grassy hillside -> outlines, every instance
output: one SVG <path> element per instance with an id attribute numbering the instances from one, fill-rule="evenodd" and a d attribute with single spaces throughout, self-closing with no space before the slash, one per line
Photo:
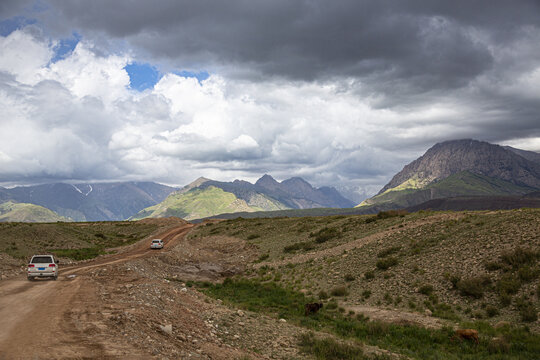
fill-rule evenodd
<path id="1" fill-rule="evenodd" d="M 376 215 L 304 218 L 244 219 L 229 220 L 201 227 L 191 235 L 200 237 L 222 235 L 241 238 L 256 246 L 260 256 L 250 277 L 258 281 L 269 282 L 321 299 L 329 306 L 337 306 L 352 311 L 359 306 L 394 309 L 422 314 L 429 310 L 434 317 L 456 323 L 482 319 L 493 325 L 501 321 L 524 324 L 539 331 L 537 312 L 539 307 L 540 287 L 539 277 L 540 271 L 540 209 L 522 209 L 507 211 L 475 212 L 422 212 L 411 214 L 389 212 Z"/>
<path id="2" fill-rule="evenodd" d="M 46 222 L 67 221 L 71 220 L 63 217 L 48 209 L 38 205 L 23 203 L 16 203 L 10 201 L 0 204 L 0 222 Z"/>
<path id="3" fill-rule="evenodd" d="M 58 256 L 79 260 L 94 257 L 105 252 L 107 248 L 125 245 L 138 241 L 149 235 L 159 227 L 155 224 L 132 222 L 109 222 L 87 223 L 60 223 L 0 223 L 0 252 L 22 260 L 28 258 L 35 253 L 53 253 Z"/>
<path id="4" fill-rule="evenodd" d="M 223 213 L 231 213 L 244 211 L 248 212 L 262 210 L 259 208 L 251 207 L 243 200 L 237 198 L 234 194 L 226 192 L 219 188 L 212 186 L 202 189 L 197 188 L 183 193 L 175 193 L 171 195 L 159 204 L 145 209 L 133 217 L 133 219 L 140 219 L 150 217 L 154 218 L 176 216 L 187 220 L 207 217 Z"/>
<path id="5" fill-rule="evenodd" d="M 366 200 L 359 207 L 377 204 L 392 204 L 394 208 L 407 207 L 419 204 L 428 200 L 447 197 L 464 196 L 492 196 L 515 195 L 522 195 L 536 190 L 529 187 L 516 185 L 506 181 L 477 174 L 468 171 L 464 171 L 450 176 L 440 181 L 425 186 L 421 186 L 415 181 L 409 180 L 395 188 L 387 190 L 383 193 Z"/>

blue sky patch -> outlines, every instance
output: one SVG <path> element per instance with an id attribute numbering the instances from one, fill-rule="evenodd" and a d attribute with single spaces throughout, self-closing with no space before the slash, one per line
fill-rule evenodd
<path id="1" fill-rule="evenodd" d="M 127 65 L 123 68 L 127 71 L 130 78 L 130 85 L 132 89 L 139 91 L 143 91 L 154 86 L 160 79 L 162 75 L 161 74 L 156 67 L 151 65 L 147 63 L 139 63 L 135 62 Z"/>
<path id="2" fill-rule="evenodd" d="M 52 59 L 53 64 L 58 61 L 63 59 L 73 52 L 76 46 L 82 38 L 78 33 L 74 32 L 71 38 L 61 39 L 55 47 L 54 50 L 55 53 Z"/>
<path id="3" fill-rule="evenodd" d="M 8 36 L 10 34 L 16 30 L 23 28 L 28 25 L 35 24 L 38 20 L 27 18 L 23 16 L 16 16 L 11 18 L 0 21 L 0 35 L 4 37 Z"/>
<path id="4" fill-rule="evenodd" d="M 185 77 L 190 77 L 195 78 L 200 82 L 207 79 L 210 75 L 207 71 L 203 71 L 197 72 L 182 70 L 184 71 L 174 71 L 173 73 L 180 76 Z"/>

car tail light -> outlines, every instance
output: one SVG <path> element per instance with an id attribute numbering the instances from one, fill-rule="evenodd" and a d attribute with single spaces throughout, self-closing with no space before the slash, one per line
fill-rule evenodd
<path id="1" fill-rule="evenodd" d="M 28 267 L 31 268 L 36 266 L 33 264 L 29 264 Z"/>
<path id="2" fill-rule="evenodd" d="M 54 264 L 49 264 L 49 267 L 56 267 L 56 265 Z"/>

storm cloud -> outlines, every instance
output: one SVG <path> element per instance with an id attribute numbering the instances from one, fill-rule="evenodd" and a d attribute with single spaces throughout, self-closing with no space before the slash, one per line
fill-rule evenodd
<path id="1" fill-rule="evenodd" d="M 540 151 L 540 4 L 536 1 L 471 1 L 458 3 L 445 1 L 209 1 L 48 1 L 32 3 L 5 2 L 0 8 L 0 20 L 20 16 L 33 21 L 0 38 L 0 105 L 5 113 L 0 126 L 8 141 L 16 132 L 14 123 L 28 125 L 28 141 L 46 135 L 51 141 L 40 146 L 0 145 L 0 182 L 67 179 L 96 180 L 141 179 L 183 184 L 201 175 L 222 180 L 241 178 L 252 180 L 267 172 L 278 178 L 302 176 L 318 185 L 339 185 L 362 194 L 375 192 L 396 172 L 436 142 L 458 138 L 473 138 Z M 151 64 L 161 70 L 161 79 L 144 93 L 132 90 L 124 66 L 134 61 Z M 59 61 L 53 61 L 59 41 L 77 33 L 83 40 Z M 209 72 L 209 78 L 201 81 L 180 72 Z M 42 109 L 37 113 L 28 112 L 29 107 Z M 97 156 L 68 155 L 84 153 Z"/>

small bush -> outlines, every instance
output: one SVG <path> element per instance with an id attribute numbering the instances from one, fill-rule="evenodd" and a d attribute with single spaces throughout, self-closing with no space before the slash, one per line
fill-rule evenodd
<path id="1" fill-rule="evenodd" d="M 538 276 L 538 270 L 535 268 L 528 265 L 523 265 L 525 266 L 521 266 L 518 270 L 518 275 L 519 277 L 522 281 L 527 282 L 531 281 L 537 278 Z"/>
<path id="2" fill-rule="evenodd" d="M 326 227 L 314 233 L 310 233 L 310 237 L 314 237 L 316 243 L 323 243 L 336 237 L 339 236 L 339 232 L 337 228 L 330 228 Z"/>
<path id="3" fill-rule="evenodd" d="M 521 281 L 517 276 L 510 274 L 504 274 L 499 280 L 496 285 L 498 292 L 500 296 L 505 294 L 508 295 L 516 294 L 519 290 L 521 286 Z"/>
<path id="4" fill-rule="evenodd" d="M 263 254 L 259 256 L 258 261 L 261 262 L 268 259 L 270 255 L 267 253 L 268 254 Z"/>
<path id="5" fill-rule="evenodd" d="M 299 344 L 302 351 L 303 352 L 311 355 L 318 359 L 368 359 L 364 357 L 362 347 L 350 345 L 346 343 L 342 343 L 330 338 L 317 339 L 312 332 L 300 335 L 300 339 Z"/>
<path id="6" fill-rule="evenodd" d="M 372 292 L 369 290 L 364 290 L 362 293 L 362 297 L 365 299 L 367 299 L 371 296 Z"/>
<path id="7" fill-rule="evenodd" d="M 486 317 L 490 318 L 498 315 L 499 313 L 499 312 L 498 308 L 492 305 L 489 305 L 485 307 Z"/>
<path id="8" fill-rule="evenodd" d="M 375 216 L 371 216 L 373 217 L 369 217 L 365 219 L 365 223 L 367 224 L 372 222 L 376 222 L 377 221 L 377 217 Z"/>
<path id="9" fill-rule="evenodd" d="M 370 280 L 374 278 L 375 276 L 375 272 L 373 271 L 366 271 L 368 272 L 364 273 L 364 277 L 366 280 Z"/>
<path id="10" fill-rule="evenodd" d="M 523 297 L 516 300 L 516 307 L 518 308 L 521 318 L 522 321 L 527 322 L 533 322 L 537 320 L 538 319 L 538 315 L 537 310 L 533 303 L 525 298 L 524 299 Z"/>
<path id="11" fill-rule="evenodd" d="M 382 270 L 386 270 L 393 266 L 397 265 L 399 263 L 398 262 L 397 258 L 393 257 L 387 257 L 389 258 L 382 259 L 377 261 L 376 266 L 378 269 Z"/>
<path id="12" fill-rule="evenodd" d="M 247 240 L 252 240 L 260 237 L 260 235 L 258 234 L 249 234 L 251 235 L 247 236 Z"/>
<path id="13" fill-rule="evenodd" d="M 482 297 L 486 287 L 492 282 L 487 276 L 480 276 L 461 280 L 457 282 L 457 288 L 463 296 L 469 296 L 475 298 L 480 298 Z"/>
<path id="14" fill-rule="evenodd" d="M 423 285 L 419 288 L 418 292 L 425 295 L 430 295 L 433 291 L 434 289 L 432 285 Z"/>
<path id="15" fill-rule="evenodd" d="M 489 271 L 495 271 L 500 269 L 504 266 L 501 263 L 493 261 L 492 261 L 484 264 L 485 269 Z"/>
<path id="16" fill-rule="evenodd" d="M 329 302 L 326 306 L 325 306 L 327 310 L 334 310 L 338 308 L 338 304 L 334 301 Z"/>
<path id="17" fill-rule="evenodd" d="M 517 268 L 525 264 L 534 264 L 538 258 L 538 252 L 531 249 L 526 249 L 519 247 L 514 250 L 505 252 L 501 254 L 501 260 L 505 263 L 512 266 L 512 267 Z"/>
<path id="18" fill-rule="evenodd" d="M 333 296 L 339 296 L 339 297 L 348 295 L 348 291 L 346 287 L 344 286 L 337 286 L 333 288 L 330 293 Z"/>
<path id="19" fill-rule="evenodd" d="M 300 242 L 290 245 L 284 247 L 283 252 L 286 253 L 292 253 L 298 250 L 302 250 L 307 251 L 311 250 L 315 248 L 314 244 L 310 241 L 305 241 L 307 242 Z"/>
<path id="20" fill-rule="evenodd" d="M 496 337 L 491 339 L 488 345 L 488 352 L 491 354 L 505 354 L 510 352 L 510 347 L 511 349 L 510 343 L 503 337 Z"/>
<path id="21" fill-rule="evenodd" d="M 318 295 L 319 299 L 324 300 L 329 298 L 329 296 L 327 292 L 323 290 L 321 290 Z"/>
<path id="22" fill-rule="evenodd" d="M 355 280 L 355 276 L 351 274 L 347 274 L 344 276 L 344 280 L 348 282 L 354 281 Z"/>
<path id="23" fill-rule="evenodd" d="M 397 216 L 403 217 L 407 215 L 408 213 L 407 211 L 403 210 L 391 210 L 387 211 L 382 211 L 377 214 L 377 218 L 380 219 L 385 219 L 395 217 L 399 217 Z"/>
<path id="24" fill-rule="evenodd" d="M 377 255 L 377 257 L 382 258 L 383 258 L 389 255 L 399 252 L 399 250 L 402 248 L 399 246 L 394 246 L 381 250 Z"/>

